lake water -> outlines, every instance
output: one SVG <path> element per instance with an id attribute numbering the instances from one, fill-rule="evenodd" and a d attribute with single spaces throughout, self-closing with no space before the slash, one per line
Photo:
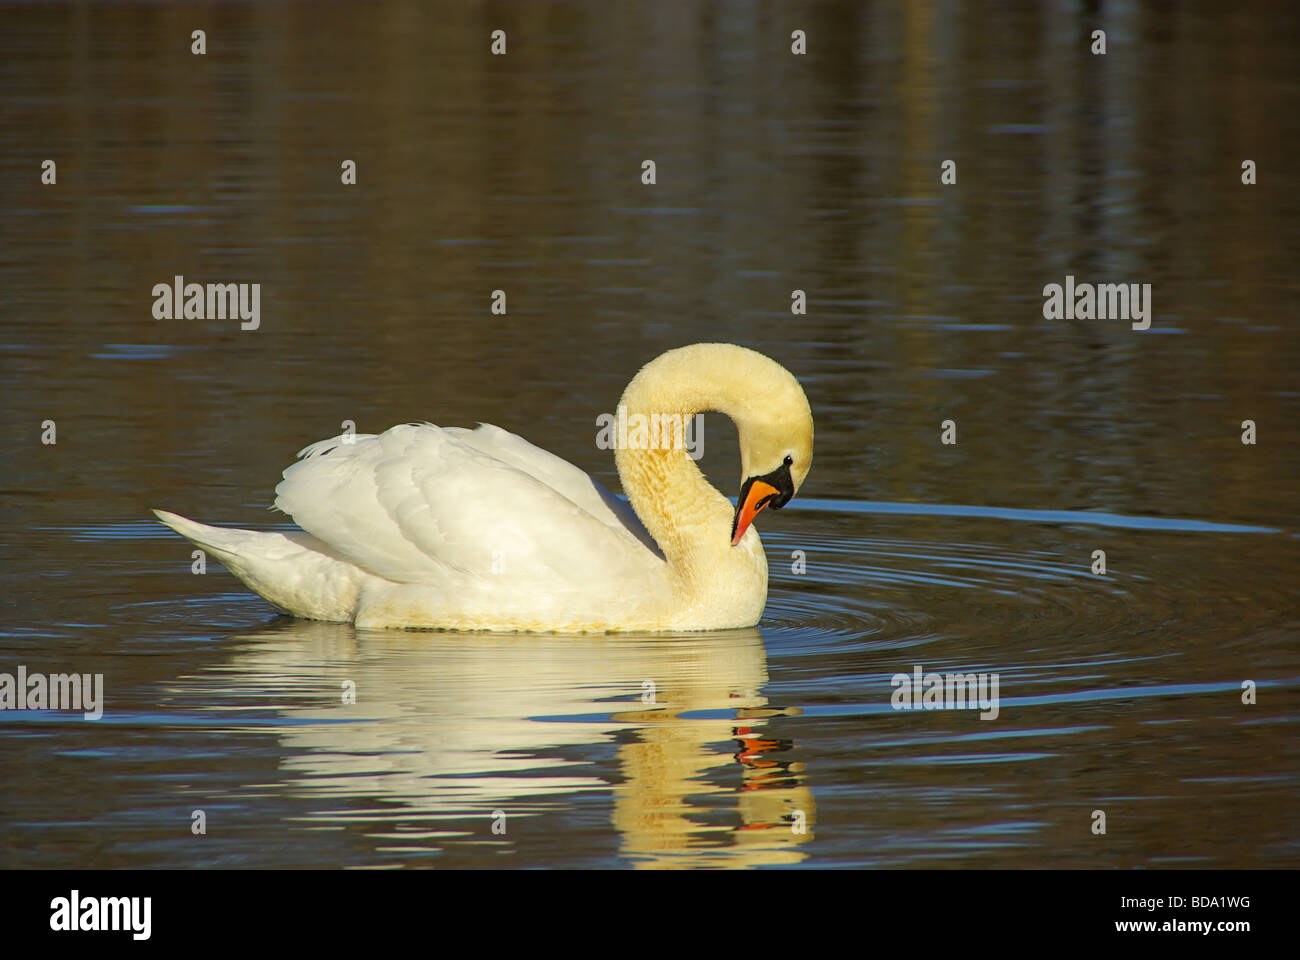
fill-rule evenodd
<path id="1" fill-rule="evenodd" d="M 1107 55 L 1088 52 L 1093 20 L 1068 3 L 980 15 L 954 3 L 821 5 L 48 4 L 0 6 L 0 136 L 0 671 L 103 673 L 104 717 L 49 711 L 0 711 L 0 867 L 966 866 L 1240 867 L 1300 865 L 1300 603 L 1300 418 L 1295 151 L 1300 124 L 1293 9 L 1106 6 Z M 284 528 L 265 507 L 294 452 L 353 421 L 363 433 L 414 420 L 510 428 L 618 487 L 594 426 L 641 364 L 670 346 L 726 340 L 767 352 L 802 379 L 816 416 L 816 460 L 799 498 L 758 522 L 772 567 L 770 603 L 757 629 L 682 636 L 542 636 L 360 630 L 281 617 L 215 563 L 194 576 L 189 544 L 151 520 L 150 507 L 229 525 Z M 1081 282 L 1151 283 L 1152 321 L 1044 319 L 1042 288 L 1069 276 Z M 153 319 L 154 284 L 188 281 L 261 283 L 261 322 Z M 891 708 L 891 676 L 915 671 L 998 674 L 999 714 Z M 729 496 L 738 488 L 734 428 L 714 414 L 706 420 L 704 469 Z M 491 30 L 507 31 L 507 55 L 489 54 Z M 807 31 L 808 55 L 791 55 L 791 30 Z M 57 184 L 39 184 L 44 159 L 57 161 Z M 342 161 L 356 161 L 356 186 L 340 184 Z M 791 314 L 794 289 L 806 291 L 807 315 Z"/>

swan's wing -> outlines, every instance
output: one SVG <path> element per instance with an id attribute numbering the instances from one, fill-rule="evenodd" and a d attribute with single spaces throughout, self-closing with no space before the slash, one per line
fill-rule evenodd
<path id="1" fill-rule="evenodd" d="M 464 435 L 429 424 L 404 424 L 377 435 L 340 436 L 305 447 L 277 487 L 276 506 L 345 559 L 370 572 L 399 583 L 438 583 L 450 574 L 493 579 L 505 587 L 515 580 L 533 590 L 551 584 L 557 587 L 643 578 L 654 557 L 630 532 L 595 515 L 536 476 L 464 440 Z"/>
<path id="2" fill-rule="evenodd" d="M 608 526 L 628 530 L 656 554 L 660 554 L 659 548 L 632 508 L 580 468 L 515 434 L 490 424 L 482 423 L 474 430 L 456 427 L 443 428 L 444 432 L 467 444 L 532 476 L 571 501 Z"/>

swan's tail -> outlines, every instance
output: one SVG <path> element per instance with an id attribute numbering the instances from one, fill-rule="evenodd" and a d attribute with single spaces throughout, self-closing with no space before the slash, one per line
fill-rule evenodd
<path id="1" fill-rule="evenodd" d="M 256 555 L 258 539 L 269 535 L 248 530 L 216 527 L 196 522 L 170 512 L 156 509 L 152 511 L 159 521 L 219 558 L 225 563 L 228 558 L 237 560 L 244 555 Z"/>
<path id="2" fill-rule="evenodd" d="M 295 616 L 318 620 L 349 621 L 354 619 L 361 582 L 367 575 L 357 567 L 333 555 L 323 543 L 305 532 L 264 532 L 211 526 L 193 521 L 170 512 L 154 509 L 158 520 L 214 556 L 243 582 L 277 608 Z"/>

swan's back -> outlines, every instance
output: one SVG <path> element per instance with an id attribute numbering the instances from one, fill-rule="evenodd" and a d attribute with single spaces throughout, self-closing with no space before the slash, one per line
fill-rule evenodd
<path id="1" fill-rule="evenodd" d="M 277 487 L 276 505 L 338 556 L 374 576 L 399 585 L 418 585 L 432 604 L 441 591 L 444 606 L 473 606 L 477 595 L 494 615 L 543 606 L 551 613 L 572 603 L 590 607 L 592 584 L 614 595 L 625 593 L 653 598 L 663 581 L 662 560 L 645 545 L 648 536 L 630 511 L 580 469 L 508 432 L 486 424 L 472 430 L 405 423 L 378 435 L 340 436 L 305 447 Z"/>

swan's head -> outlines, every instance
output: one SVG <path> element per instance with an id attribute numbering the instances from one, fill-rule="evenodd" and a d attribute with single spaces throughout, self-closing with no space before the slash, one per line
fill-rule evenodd
<path id="1" fill-rule="evenodd" d="M 723 413 L 736 423 L 741 457 L 742 484 L 731 530 L 732 545 L 737 545 L 760 511 L 768 507 L 778 509 L 785 505 L 802 485 L 812 463 L 813 421 L 808 399 L 796 378 L 777 362 L 754 350 L 726 343 L 700 343 L 669 350 L 645 365 L 625 390 L 621 404 L 634 413 L 668 412 L 689 415 L 706 409 Z M 619 446 L 620 474 L 635 505 L 638 494 L 637 481 L 624 476 L 626 462 L 632 457 L 625 446 Z M 653 510 L 654 499 L 644 501 Z"/>
<path id="2" fill-rule="evenodd" d="M 766 508 L 780 509 L 794 496 L 807 476 L 812 461 L 814 429 L 810 406 L 801 385 L 785 368 L 761 354 L 745 351 L 757 359 L 744 365 L 748 377 L 746 409 L 732 416 L 737 422 L 741 458 L 742 480 L 732 530 L 732 546 L 737 545 L 759 512 Z"/>

